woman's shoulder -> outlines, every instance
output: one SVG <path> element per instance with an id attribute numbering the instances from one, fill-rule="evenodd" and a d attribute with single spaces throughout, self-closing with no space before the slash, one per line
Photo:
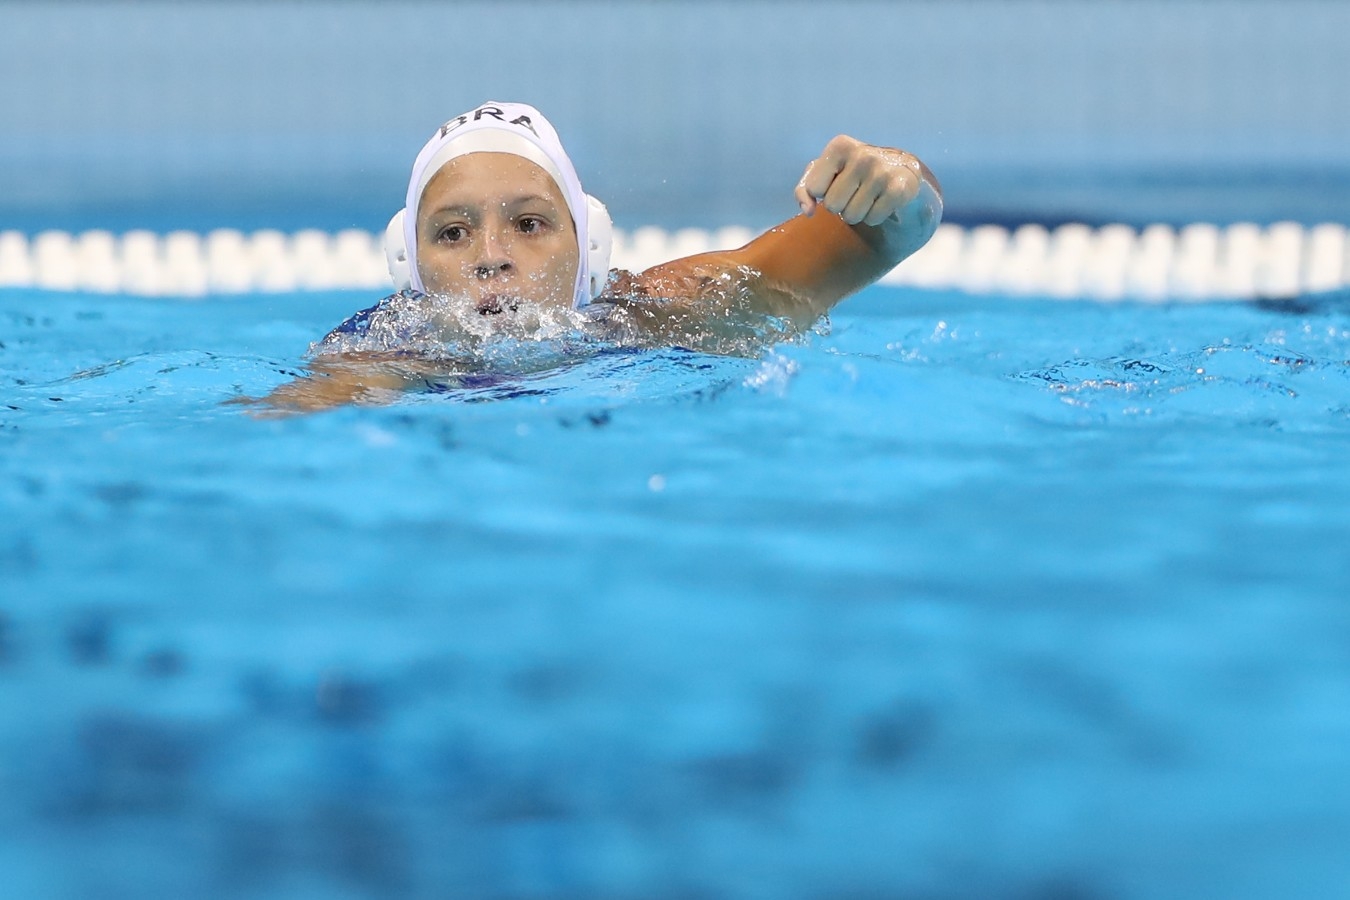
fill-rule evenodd
<path id="1" fill-rule="evenodd" d="M 766 341 L 786 339 L 811 327 L 820 314 L 755 269 L 745 265 L 732 253 L 713 253 L 679 259 L 639 272 L 613 271 L 591 315 L 604 320 L 613 333 L 626 343 L 654 346 L 681 346 L 691 349 L 736 355 L 756 352 Z"/>
<path id="2" fill-rule="evenodd" d="M 620 305 L 647 302 L 673 302 L 695 300 L 714 294 L 725 292 L 729 287 L 742 287 L 754 279 L 755 273 L 737 264 L 730 253 L 707 253 L 666 262 L 638 272 L 616 269 L 611 271 L 603 292 L 597 301 Z"/>
<path id="3" fill-rule="evenodd" d="M 347 342 L 354 338 L 360 338 L 368 336 L 373 325 L 392 312 L 396 307 L 419 299 L 422 295 L 408 288 L 397 293 L 386 296 L 371 306 L 354 313 L 324 336 L 315 347 L 319 350 Z"/>

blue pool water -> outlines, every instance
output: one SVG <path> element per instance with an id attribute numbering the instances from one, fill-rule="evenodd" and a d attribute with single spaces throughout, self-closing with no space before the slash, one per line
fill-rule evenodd
<path id="1" fill-rule="evenodd" d="M 0 869 L 14 897 L 917 897 L 940 898 L 1330 897 L 1350 883 L 1350 477 L 1350 297 L 1326 296 L 1292 304 L 1111 305 L 875 288 L 841 306 L 830 331 L 747 358 L 618 349 L 489 386 L 304 417 L 260 420 L 226 399 L 264 393 L 300 369 L 307 344 L 371 298 L 357 294 L 258 296 L 197 302 L 0 292 Z"/>

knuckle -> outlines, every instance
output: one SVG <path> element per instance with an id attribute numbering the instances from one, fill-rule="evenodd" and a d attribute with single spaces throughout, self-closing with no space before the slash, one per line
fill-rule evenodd
<path id="1" fill-rule="evenodd" d="M 844 134 L 838 134 L 827 143 L 826 147 L 827 151 L 834 151 L 845 152 L 851 150 L 857 143 L 856 139 Z"/>

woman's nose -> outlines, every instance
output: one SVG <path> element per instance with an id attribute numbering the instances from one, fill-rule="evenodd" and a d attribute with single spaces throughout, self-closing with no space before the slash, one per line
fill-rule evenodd
<path id="1" fill-rule="evenodd" d="M 511 271 L 515 267 L 510 252 L 509 242 L 490 229 L 483 237 L 474 266 L 474 274 L 481 280 Z"/>

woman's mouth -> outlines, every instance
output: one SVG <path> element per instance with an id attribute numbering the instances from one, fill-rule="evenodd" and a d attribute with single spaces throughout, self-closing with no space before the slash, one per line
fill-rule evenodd
<path id="1" fill-rule="evenodd" d="M 504 295 L 490 294 L 480 298 L 476 308 L 480 315 L 496 315 L 506 311 L 514 312 L 517 308 L 518 302 L 516 298 Z"/>

